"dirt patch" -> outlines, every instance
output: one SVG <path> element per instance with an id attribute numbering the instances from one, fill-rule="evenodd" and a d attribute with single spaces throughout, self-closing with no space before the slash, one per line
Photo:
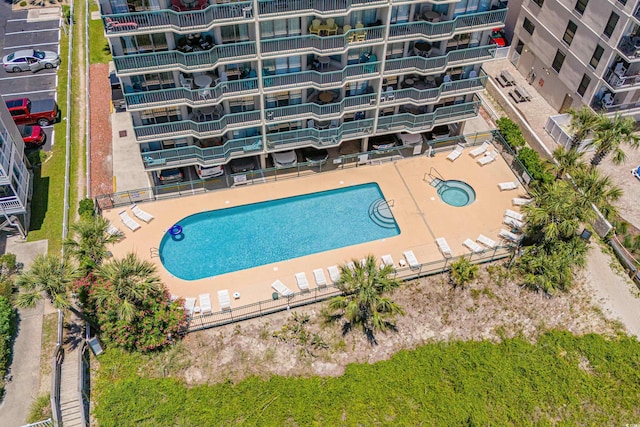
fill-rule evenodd
<path id="1" fill-rule="evenodd" d="M 89 89 L 90 93 L 90 135 L 91 143 L 90 150 L 91 164 L 90 175 L 91 185 L 90 192 L 91 196 L 113 192 L 113 168 L 112 145 L 112 131 L 110 119 L 110 100 L 111 89 L 109 79 L 109 69 L 108 64 L 91 64 L 90 69 Z"/>
<path id="2" fill-rule="evenodd" d="M 377 335 L 378 345 L 370 346 L 358 330 L 344 336 L 337 325 L 324 326 L 320 314 L 324 303 L 295 310 L 299 318 L 308 314 L 309 323 L 293 322 L 293 312 L 286 312 L 188 335 L 183 342 L 169 352 L 159 356 L 146 368 L 156 376 L 175 376 L 183 378 L 189 386 L 228 380 L 237 381 L 253 375 L 266 377 L 272 375 L 297 376 L 340 376 L 348 363 L 372 363 L 389 358 L 401 349 L 410 349 L 429 342 L 441 342 L 453 340 L 485 340 L 498 341 L 504 338 L 520 335 L 533 340 L 542 332 L 551 329 L 564 329 L 576 334 L 595 333 L 610 334 L 619 329 L 618 323 L 606 321 L 601 310 L 593 306 L 591 297 L 582 285 L 566 294 L 551 298 L 525 290 L 514 284 L 501 267 L 481 267 L 481 277 L 467 289 L 452 289 L 447 275 L 434 276 L 407 283 L 393 294 L 392 298 L 404 308 L 407 314 L 397 320 L 397 331 Z M 296 337 L 300 334 L 299 328 L 303 328 L 302 339 L 282 339 L 283 332 L 290 337 L 294 328 Z M 576 283 L 584 283 L 579 277 Z"/>

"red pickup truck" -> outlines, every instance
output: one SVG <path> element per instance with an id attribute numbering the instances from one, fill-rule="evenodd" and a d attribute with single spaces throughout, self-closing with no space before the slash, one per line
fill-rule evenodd
<path id="1" fill-rule="evenodd" d="M 24 124 L 31 125 L 36 124 L 40 126 L 46 126 L 56 122 L 58 118 L 59 112 L 58 106 L 54 99 L 32 101 L 27 98 L 20 98 L 6 101 L 7 107 L 15 123 L 19 125 Z"/>

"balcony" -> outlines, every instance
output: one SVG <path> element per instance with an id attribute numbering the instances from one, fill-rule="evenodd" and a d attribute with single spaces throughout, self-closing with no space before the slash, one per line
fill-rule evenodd
<path id="1" fill-rule="evenodd" d="M 373 119 L 360 120 L 344 123 L 337 127 L 323 130 L 312 128 L 308 128 L 284 132 L 274 133 L 267 135 L 267 145 L 268 149 L 298 148 L 308 146 L 312 146 L 316 148 L 323 148 L 336 147 L 346 140 L 360 138 L 370 134 L 373 126 Z"/>
<path id="2" fill-rule="evenodd" d="M 640 36 L 631 35 L 629 36 L 623 36 L 618 46 L 618 50 L 628 58 L 631 59 L 640 58 Z"/>
<path id="3" fill-rule="evenodd" d="M 294 37 L 267 39 L 261 40 L 261 53 L 264 58 L 281 56 L 283 53 L 292 52 L 299 54 L 315 53 L 321 55 L 326 55 L 346 52 L 350 47 L 365 46 L 384 42 L 385 26 L 377 26 L 350 30 L 344 34 L 333 36 L 306 35 Z"/>
<path id="4" fill-rule="evenodd" d="M 216 25 L 231 23 L 236 23 L 252 18 L 243 11 L 251 7 L 252 2 L 233 3 L 210 5 L 205 10 L 178 12 L 171 10 L 155 10 L 151 11 L 106 15 L 102 17 L 107 36 L 132 34 L 165 30 L 199 32 L 207 31 Z"/>
<path id="5" fill-rule="evenodd" d="M 147 141 L 192 136 L 201 139 L 216 136 L 220 136 L 229 130 L 234 129 L 245 128 L 252 125 L 256 126 L 260 124 L 260 111 L 251 111 L 233 114 L 226 114 L 219 119 L 199 122 L 192 120 L 185 120 L 167 123 L 148 125 L 134 126 L 134 131 L 138 141 Z"/>
<path id="6" fill-rule="evenodd" d="M 479 99 L 471 102 L 436 108 L 435 112 L 415 115 L 408 113 L 403 113 L 395 115 L 379 117 L 377 130 L 378 132 L 397 131 L 419 132 L 428 131 L 437 125 L 453 123 L 463 120 L 469 119 L 477 116 L 480 103 Z"/>
<path id="7" fill-rule="evenodd" d="M 613 89 L 620 88 L 629 88 L 636 85 L 640 83 L 640 73 L 635 73 L 623 74 L 615 72 L 613 69 L 608 69 L 605 75 L 605 79 Z"/>
<path id="8" fill-rule="evenodd" d="M 231 140 L 220 146 L 204 148 L 194 145 L 141 153 L 144 166 L 147 171 L 152 170 L 163 169 L 169 167 L 178 167 L 199 164 L 203 166 L 210 166 L 221 165 L 227 162 L 230 158 L 237 157 L 241 157 L 250 152 L 262 150 L 262 136 L 251 137 Z"/>
<path id="9" fill-rule="evenodd" d="M 444 71 L 448 68 L 470 65 L 494 59 L 496 51 L 496 45 L 487 45 L 472 48 L 450 51 L 447 55 L 431 58 L 427 58 L 416 56 L 388 60 L 386 61 L 384 75 L 387 76 L 417 72 L 423 74 L 439 73 Z"/>
<path id="10" fill-rule="evenodd" d="M 19 198 L 15 196 L 9 197 L 4 197 L 0 199 L 0 208 L 5 215 L 13 215 L 22 214 L 26 213 L 26 207 L 23 203 Z"/>
<path id="11" fill-rule="evenodd" d="M 150 72 L 167 71 L 178 69 L 187 72 L 205 71 L 212 68 L 220 62 L 236 62 L 256 59 L 256 46 L 255 41 L 229 44 L 217 45 L 205 52 L 184 53 L 177 50 L 140 54 L 117 56 L 113 58 L 117 72 L 121 75 L 127 74 L 131 75 Z"/>
<path id="12" fill-rule="evenodd" d="M 461 15 L 450 21 L 439 22 L 435 23 L 426 21 L 419 21 L 390 25 L 389 36 L 388 38 L 389 42 L 404 41 L 409 41 L 418 38 L 433 41 L 448 39 L 456 33 L 460 33 L 478 31 L 503 26 L 506 18 L 507 9 L 500 9 L 486 12 L 473 13 Z"/>
<path id="13" fill-rule="evenodd" d="M 259 12 L 261 16 L 278 16 L 289 15 L 293 13 L 297 15 L 314 13 L 320 15 L 344 13 L 354 9 L 369 8 L 376 6 L 386 5 L 388 1 L 382 0 L 325 0 L 321 1 L 313 0 L 259 0 L 258 5 Z"/>
<path id="14" fill-rule="evenodd" d="M 479 77 L 460 80 L 444 83 L 437 87 L 428 89 L 422 89 L 414 87 L 397 90 L 390 90 L 382 95 L 380 102 L 384 106 L 410 103 L 414 105 L 420 105 L 437 103 L 442 97 L 449 97 L 466 94 L 483 90 L 485 86 L 488 76 L 485 74 Z"/>
<path id="15" fill-rule="evenodd" d="M 377 94 L 370 94 L 345 97 L 339 102 L 329 103 L 322 105 L 311 102 L 302 104 L 273 108 L 269 108 L 265 109 L 265 115 L 267 122 L 282 121 L 314 118 L 320 120 L 326 120 L 341 117 L 344 113 L 360 111 L 367 108 L 371 108 L 376 106 L 377 98 Z"/>
<path id="16" fill-rule="evenodd" d="M 185 104 L 193 107 L 220 103 L 223 99 L 238 96 L 258 95 L 258 78 L 248 78 L 240 80 L 221 82 L 214 87 L 194 90 L 182 87 L 144 92 L 124 93 L 128 111 L 130 111 L 161 107 L 170 105 Z"/>
<path id="17" fill-rule="evenodd" d="M 280 91 L 287 89 L 298 89 L 302 86 L 311 86 L 317 89 L 324 89 L 337 86 L 352 80 L 359 80 L 363 78 L 374 78 L 378 76 L 380 72 L 380 62 L 372 62 L 364 64 L 349 65 L 342 70 L 326 72 L 312 71 L 307 71 L 269 76 L 263 76 L 264 88 L 264 92 Z"/>

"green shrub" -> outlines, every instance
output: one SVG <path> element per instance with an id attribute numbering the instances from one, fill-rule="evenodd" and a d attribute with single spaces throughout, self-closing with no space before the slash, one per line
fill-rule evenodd
<path id="1" fill-rule="evenodd" d="M 552 182 L 555 178 L 551 172 L 547 168 L 536 151 L 528 147 L 523 147 L 518 153 L 518 158 L 523 165 L 527 170 L 532 179 L 535 180 L 547 183 Z"/>
<path id="2" fill-rule="evenodd" d="M 18 4 L 22 7 L 26 7 L 27 6 L 27 2 L 26 1 L 22 1 Z"/>
<path id="3" fill-rule="evenodd" d="M 526 142 L 518 125 L 510 119 L 506 117 L 502 117 L 496 121 L 496 123 L 501 134 L 510 147 L 516 152 L 519 147 L 524 147 Z"/>
<path id="4" fill-rule="evenodd" d="M 79 202 L 78 213 L 82 218 L 90 218 L 94 216 L 95 214 L 95 209 L 93 200 L 89 198 L 84 198 L 86 199 L 83 199 Z"/>
<path id="5" fill-rule="evenodd" d="M 463 287 L 476 278 L 478 273 L 479 269 L 478 265 L 471 263 L 469 259 L 461 258 L 451 264 L 451 281 L 454 287 Z"/>
<path id="6" fill-rule="evenodd" d="M 4 378 L 11 354 L 11 348 L 15 331 L 16 312 L 7 298 L 0 296 L 0 378 Z M 3 391 L 0 389 L 0 397 Z"/>
<path id="7" fill-rule="evenodd" d="M 32 403 L 29 408 L 29 411 L 27 419 L 27 423 L 35 423 L 52 417 L 52 413 L 50 401 L 50 394 L 46 393 L 37 397 Z"/>

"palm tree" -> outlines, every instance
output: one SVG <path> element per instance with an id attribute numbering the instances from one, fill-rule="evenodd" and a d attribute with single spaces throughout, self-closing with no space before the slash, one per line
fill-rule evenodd
<path id="1" fill-rule="evenodd" d="M 155 298 L 161 293 L 165 292 L 159 277 L 156 272 L 155 265 L 148 261 L 138 259 L 134 253 L 130 253 L 121 259 L 114 259 L 98 267 L 95 273 L 98 277 L 111 285 L 97 288 L 93 296 L 97 306 L 104 306 L 117 307 L 117 313 L 119 318 L 125 321 L 130 321 L 136 316 L 136 310 L 147 298 Z"/>
<path id="2" fill-rule="evenodd" d="M 567 112 L 571 116 L 571 120 L 569 128 L 572 133 L 571 141 L 571 149 L 577 149 L 582 142 L 586 139 L 596 126 L 602 119 L 603 116 L 594 112 L 591 108 L 584 106 L 578 110 L 571 109 Z"/>
<path id="3" fill-rule="evenodd" d="M 29 269 L 18 276 L 16 283 L 23 291 L 16 297 L 16 305 L 21 308 L 32 307 L 43 298 L 43 293 L 47 295 L 55 307 L 60 309 L 65 308 L 70 308 L 71 304 L 68 292 L 72 283 L 77 277 L 77 270 L 67 257 L 62 258 L 51 255 L 38 255 Z"/>
<path id="4" fill-rule="evenodd" d="M 397 279 L 389 277 L 393 272 L 393 267 L 388 265 L 378 268 L 375 257 L 369 254 L 363 265 L 353 259 L 353 269 L 346 266 L 341 266 L 341 275 L 335 286 L 344 293 L 329 300 L 328 311 L 324 313 L 329 321 L 336 321 L 340 319 L 344 321 L 342 329 L 344 334 L 356 327 L 361 327 L 370 344 L 377 344 L 374 333 L 380 331 L 395 330 L 395 325 L 390 321 L 397 315 L 405 315 L 404 310 L 396 303 L 383 295 L 399 287 L 402 283 Z"/>
<path id="5" fill-rule="evenodd" d="M 64 247 L 67 253 L 75 257 L 79 263 L 79 267 L 83 275 L 86 275 L 101 265 L 102 261 L 108 256 L 107 245 L 113 244 L 121 239 L 121 235 L 116 234 L 114 235 L 108 233 L 109 221 L 101 217 L 84 217 L 70 226 L 70 237 L 64 241 Z"/>
<path id="6" fill-rule="evenodd" d="M 582 171 L 575 175 L 575 182 L 579 189 L 578 202 L 586 209 L 590 209 L 592 203 L 598 207 L 606 219 L 614 219 L 617 215 L 617 208 L 611 203 L 616 201 L 621 197 L 623 193 L 621 189 L 613 184 L 609 176 L 601 176 L 597 169 L 591 169 Z"/>
<path id="7" fill-rule="evenodd" d="M 595 148 L 596 152 L 591 161 L 591 167 L 597 166 L 609 153 L 613 153 L 612 162 L 617 165 L 623 163 L 627 156 L 621 145 L 626 144 L 635 149 L 640 145 L 640 141 L 637 135 L 634 134 L 636 126 L 636 121 L 631 117 L 625 117 L 617 113 L 613 118 L 605 118 L 599 122 L 594 131 L 594 138 L 590 145 Z"/>
<path id="8" fill-rule="evenodd" d="M 555 162 L 549 162 L 550 168 L 555 174 L 556 179 L 560 179 L 567 174 L 573 175 L 577 171 L 586 167 L 585 163 L 581 161 L 583 153 L 574 148 L 567 150 L 562 147 L 559 147 L 554 150 L 553 155 Z"/>
<path id="9" fill-rule="evenodd" d="M 539 239 L 546 242 L 559 239 L 566 240 L 574 236 L 581 222 L 588 222 L 596 218 L 593 209 L 588 209 L 578 202 L 576 192 L 566 181 L 558 180 L 550 183 L 545 183 L 532 189 L 533 203 L 523 206 L 523 210 L 527 216 L 527 235 L 535 239 Z"/>

